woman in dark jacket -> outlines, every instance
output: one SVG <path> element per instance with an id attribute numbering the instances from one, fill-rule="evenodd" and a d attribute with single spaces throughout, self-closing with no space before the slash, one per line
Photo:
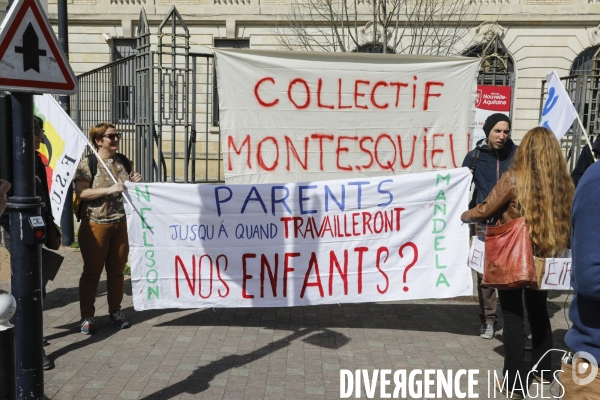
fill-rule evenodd
<path id="1" fill-rule="evenodd" d="M 582 149 L 582 151 L 574 169 L 571 174 L 573 181 L 576 187 L 578 185 L 579 181 L 587 169 L 596 161 L 593 156 L 592 151 L 595 155 L 596 159 L 600 156 L 600 137 L 599 135 L 592 144 L 592 150 L 590 150 L 590 146 L 586 144 Z"/>
<path id="2" fill-rule="evenodd" d="M 555 257 L 563 252 L 569 245 L 571 205 L 574 189 L 561 148 L 552 131 L 541 127 L 536 127 L 527 133 L 520 144 L 515 156 L 513 166 L 503 176 L 486 199 L 476 207 L 462 214 L 461 219 L 464 223 L 483 222 L 493 217 L 497 217 L 502 224 L 522 216 L 526 219 L 535 257 Z M 505 355 L 503 392 L 507 392 L 515 398 L 522 398 L 527 388 L 528 371 L 524 368 L 524 351 L 523 290 L 532 336 L 533 353 L 532 365 L 540 361 L 538 371 L 533 371 L 534 378 L 540 380 L 543 371 L 543 379 L 551 377 L 551 359 L 549 355 L 541 359 L 552 346 L 552 332 L 546 306 L 547 292 L 527 288 L 514 290 L 498 290 L 504 322 L 503 338 Z"/>

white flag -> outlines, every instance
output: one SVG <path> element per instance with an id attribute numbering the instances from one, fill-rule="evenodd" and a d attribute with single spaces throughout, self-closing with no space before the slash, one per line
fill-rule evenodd
<path id="1" fill-rule="evenodd" d="M 69 116 L 50 94 L 45 94 L 41 96 L 34 96 L 35 114 L 44 121 L 45 136 L 39 149 L 46 168 L 52 213 L 56 222 L 59 226 L 65 201 L 73 201 L 67 197 L 67 191 L 70 185 L 82 154 L 88 142 L 87 138 Z"/>
<path id="2" fill-rule="evenodd" d="M 573 122 L 577 117 L 577 112 L 569 96 L 563 86 L 558 76 L 555 71 L 551 71 L 546 78 L 548 89 L 548 94 L 542 110 L 540 125 L 553 131 L 558 140 L 563 137 L 571 126 Z"/>

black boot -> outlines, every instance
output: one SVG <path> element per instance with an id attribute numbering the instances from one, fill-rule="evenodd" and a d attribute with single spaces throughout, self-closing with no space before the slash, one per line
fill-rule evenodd
<path id="1" fill-rule="evenodd" d="M 43 362 L 43 369 L 46 370 L 50 370 L 54 368 L 55 366 L 54 362 L 46 355 L 45 350 L 44 349 Z"/>

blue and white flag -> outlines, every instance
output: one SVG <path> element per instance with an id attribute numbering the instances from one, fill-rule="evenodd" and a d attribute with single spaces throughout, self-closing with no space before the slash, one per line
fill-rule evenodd
<path id="1" fill-rule="evenodd" d="M 564 136 L 577 117 L 577 112 L 569 96 L 563 86 L 558 76 L 555 71 L 551 71 L 546 78 L 548 89 L 548 94 L 542 110 L 542 115 L 540 121 L 540 125 L 553 131 L 559 141 Z"/>

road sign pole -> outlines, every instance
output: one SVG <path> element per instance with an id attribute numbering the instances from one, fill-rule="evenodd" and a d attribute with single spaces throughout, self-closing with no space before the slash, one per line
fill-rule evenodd
<path id="1" fill-rule="evenodd" d="M 18 399 L 44 399 L 42 332 L 43 333 L 42 299 L 41 244 L 27 244 L 25 232 L 30 217 L 39 216 L 41 203 L 40 198 L 35 196 L 35 156 L 33 130 L 33 97 L 32 93 L 12 92 L 12 106 L 14 194 L 9 200 L 11 247 L 11 268 L 12 272 L 11 291 L 17 302 L 17 310 L 13 319 L 15 334 L 17 390 Z"/>
<path id="2" fill-rule="evenodd" d="M 74 224 L 73 205 L 71 200 L 73 196 L 73 189 L 72 185 L 69 185 L 61 219 L 62 235 L 62 244 L 65 246 L 70 246 L 74 240 Z M 58 35 L 60 46 L 68 60 L 69 55 L 68 42 L 68 23 L 67 0 L 58 0 Z M 67 114 L 70 115 L 70 96 L 61 95 L 59 99 L 60 104 Z"/>

